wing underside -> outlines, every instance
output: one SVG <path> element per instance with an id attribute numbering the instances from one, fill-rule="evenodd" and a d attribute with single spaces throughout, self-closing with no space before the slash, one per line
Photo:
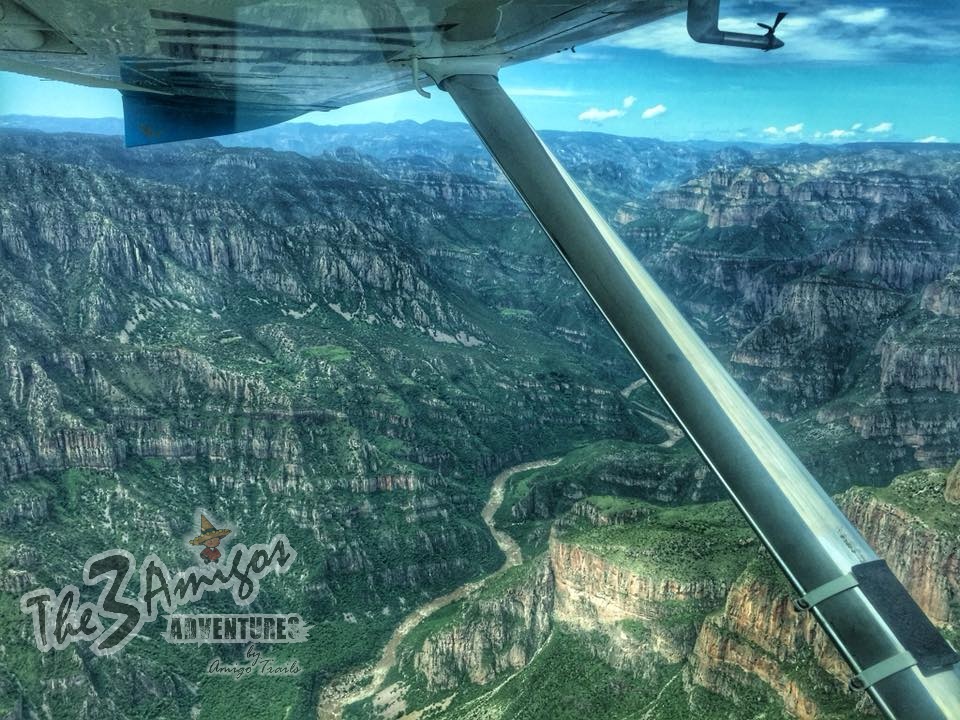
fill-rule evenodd
<path id="1" fill-rule="evenodd" d="M 685 8 L 685 0 L 327 0 L 265 0 L 246 2 L 212 0 L 91 0 L 0 0 L 0 69 L 93 86 L 117 88 L 125 93 L 125 110 L 133 114 L 134 142 L 141 143 L 178 139 L 162 133 L 165 121 L 189 117 L 192 122 L 182 127 L 182 137 L 196 137 L 220 126 L 223 132 L 273 123 L 310 111 L 328 110 L 430 84 L 426 74 L 414 79 L 413 62 L 491 58 L 499 66 L 538 58 L 669 15 Z"/>

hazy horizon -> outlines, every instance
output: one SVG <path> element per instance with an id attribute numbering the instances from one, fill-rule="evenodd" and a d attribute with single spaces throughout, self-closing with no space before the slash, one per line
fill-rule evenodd
<path id="1" fill-rule="evenodd" d="M 839 147 L 871 144 L 880 146 L 893 145 L 920 145 L 935 144 L 941 147 L 959 145 L 955 142 L 944 141 L 885 139 L 874 137 L 846 140 L 836 140 L 828 143 L 805 139 L 788 140 L 726 139 L 701 138 L 671 139 L 639 135 L 626 135 L 601 127 L 585 127 L 571 130 L 546 127 L 537 130 L 545 134 L 589 134 L 643 141 L 683 144 L 714 144 L 727 146 L 751 146 L 771 148 L 798 146 L 825 147 Z M 0 130 L 9 129 L 56 133 L 67 132 L 118 137 L 123 135 L 123 118 L 113 116 L 91 117 L 76 117 L 52 115 L 34 115 L 19 113 L 0 114 Z M 356 128 L 385 127 L 411 123 L 423 127 L 433 124 L 456 126 L 472 133 L 469 124 L 464 120 L 456 120 L 398 118 L 390 120 L 372 120 L 365 122 L 326 124 L 317 123 L 307 119 L 295 119 L 284 123 L 244 132 L 206 138 L 215 141 L 225 140 L 224 146 L 252 146 L 252 143 L 230 142 L 230 138 L 265 136 L 288 126 L 309 126 L 313 128 L 345 131 Z M 115 125 L 108 130 L 102 126 L 109 123 Z"/>

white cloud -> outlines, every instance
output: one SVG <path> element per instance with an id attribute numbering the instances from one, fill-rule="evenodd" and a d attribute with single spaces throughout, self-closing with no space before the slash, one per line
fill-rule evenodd
<path id="1" fill-rule="evenodd" d="M 662 104 L 658 104 L 644 110 L 640 117 L 645 120 L 653 118 L 666 112 L 668 108 Z"/>
<path id="2" fill-rule="evenodd" d="M 789 126 L 786 126 L 783 131 L 786 134 L 798 134 L 802 132 L 804 127 L 804 123 L 800 122 Z"/>
<path id="3" fill-rule="evenodd" d="M 851 127 L 851 130 L 856 131 L 860 130 L 863 126 L 863 123 L 857 122 L 858 123 L 854 123 Z"/>
<path id="4" fill-rule="evenodd" d="M 878 124 L 867 129 L 868 134 L 869 133 L 879 134 L 884 133 L 889 133 L 893 128 L 893 123 L 889 122 L 882 122 Z"/>
<path id="5" fill-rule="evenodd" d="M 888 8 L 883 7 L 863 8 L 848 6 L 841 6 L 824 10 L 821 17 L 837 22 L 840 22 L 851 25 L 874 25 L 879 23 L 887 18 L 889 14 Z"/>
<path id="6" fill-rule="evenodd" d="M 542 58 L 539 62 L 565 65 L 578 63 L 586 61 L 605 61 L 610 59 L 608 54 L 578 50 L 576 53 L 568 52 L 557 52 Z"/>
<path id="7" fill-rule="evenodd" d="M 947 138 L 935 135 L 931 135 L 917 140 L 914 142 L 923 143 L 948 143 L 949 141 Z"/>
<path id="8" fill-rule="evenodd" d="M 622 100 L 620 108 L 601 109 L 596 107 L 592 107 L 582 112 L 577 116 L 580 121 L 601 122 L 611 119 L 625 116 L 630 109 L 634 106 L 637 101 L 636 96 L 628 95 Z M 641 115 L 642 119 L 648 119 L 667 111 L 666 106 L 659 104 L 643 111 Z"/>
<path id="9" fill-rule="evenodd" d="M 774 126 L 765 127 L 762 132 L 766 135 L 771 136 L 776 136 L 780 134 L 780 130 Z"/>
<path id="10" fill-rule="evenodd" d="M 606 110 L 602 110 L 595 107 L 592 107 L 578 115 L 579 120 L 584 121 L 601 122 L 613 118 L 625 116 L 625 111 L 617 108 Z"/>
<path id="11" fill-rule="evenodd" d="M 519 97 L 537 97 L 560 98 L 574 97 L 578 94 L 571 90 L 556 88 L 542 87 L 520 87 L 516 88 L 506 88 L 507 93 L 512 96 Z"/>
<path id="12" fill-rule="evenodd" d="M 855 133 L 851 130 L 835 129 L 823 134 L 826 136 L 835 139 L 839 139 L 853 136 Z"/>

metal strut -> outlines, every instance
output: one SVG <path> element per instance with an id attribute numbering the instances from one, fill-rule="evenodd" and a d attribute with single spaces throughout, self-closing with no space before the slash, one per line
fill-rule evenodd
<path id="1" fill-rule="evenodd" d="M 960 676 L 955 653 L 876 554 L 781 439 L 538 137 L 492 75 L 454 75 L 434 78 L 448 91 L 582 284 L 728 492 L 804 601 L 854 671 L 857 686 L 866 690 L 888 717 L 898 720 L 960 720 Z"/>

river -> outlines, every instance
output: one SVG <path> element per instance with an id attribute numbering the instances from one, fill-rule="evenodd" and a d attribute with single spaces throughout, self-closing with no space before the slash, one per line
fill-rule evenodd
<path id="1" fill-rule="evenodd" d="M 334 680 L 321 694 L 317 711 L 318 720 L 341 720 L 344 707 L 370 697 L 379 691 L 387 675 L 396 663 L 396 651 L 403 639 L 426 618 L 438 610 L 471 594 L 491 578 L 522 562 L 522 554 L 519 546 L 507 533 L 496 528 L 494 517 L 503 502 L 506 482 L 513 474 L 557 464 L 561 458 L 555 458 L 524 463 L 506 469 L 494 478 L 488 499 L 482 511 L 481 516 L 505 556 L 505 561 L 496 571 L 481 579 L 467 583 L 442 596 L 433 599 L 410 612 L 396 628 L 375 663 L 347 673 Z"/>

